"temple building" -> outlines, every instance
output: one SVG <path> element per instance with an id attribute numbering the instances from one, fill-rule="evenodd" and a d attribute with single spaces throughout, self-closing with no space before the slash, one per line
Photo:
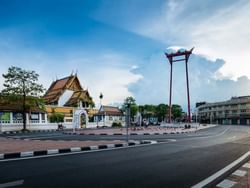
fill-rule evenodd
<path id="1" fill-rule="evenodd" d="M 52 115 L 56 113 L 60 113 L 64 115 L 64 122 L 67 123 L 72 123 L 75 110 L 78 108 L 84 108 L 87 112 L 89 117 L 93 116 L 92 112 L 93 110 L 94 104 L 93 100 L 88 91 L 89 90 L 84 90 L 80 83 L 80 82 L 76 74 L 75 75 L 71 75 L 67 77 L 54 81 L 50 86 L 43 98 L 46 106 L 46 110 L 48 114 L 49 120 Z"/>
<path id="2" fill-rule="evenodd" d="M 53 82 L 47 91 L 43 98 L 46 105 L 66 106 L 71 107 L 76 107 L 80 105 L 86 108 L 95 106 L 94 105 L 94 101 L 93 103 L 92 97 L 90 97 L 88 90 L 84 90 L 81 85 L 77 76 L 78 75 L 71 75 L 71 76 L 60 79 Z"/>

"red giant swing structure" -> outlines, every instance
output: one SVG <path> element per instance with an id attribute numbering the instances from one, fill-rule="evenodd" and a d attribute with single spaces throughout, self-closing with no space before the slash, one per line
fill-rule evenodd
<path id="1" fill-rule="evenodd" d="M 189 84 L 188 71 L 188 62 L 190 55 L 191 55 L 194 48 L 190 49 L 192 50 L 187 50 L 183 51 L 179 50 L 177 52 L 173 53 L 165 53 L 165 54 L 169 61 L 170 65 L 170 86 L 169 103 L 168 119 L 168 123 L 171 123 L 171 118 L 172 114 L 171 112 L 172 88 L 172 76 L 173 64 L 174 62 L 183 61 L 185 62 L 186 70 L 186 77 L 187 93 L 188 111 L 187 122 L 190 123 L 191 123 L 191 119 L 190 104 Z"/>

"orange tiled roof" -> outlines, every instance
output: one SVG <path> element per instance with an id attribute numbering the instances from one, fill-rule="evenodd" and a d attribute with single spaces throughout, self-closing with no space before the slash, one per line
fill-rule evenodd
<path id="1" fill-rule="evenodd" d="M 60 97 L 64 92 L 67 88 L 68 90 L 73 81 L 77 81 L 78 83 L 78 89 L 82 90 L 82 88 L 77 77 L 72 75 L 71 76 L 60 79 L 53 82 L 49 88 L 44 96 L 45 105 L 46 104 L 50 104 L 57 103 Z"/>
<path id="2" fill-rule="evenodd" d="M 115 115 L 122 116 L 123 114 L 123 113 L 118 107 L 106 106 L 102 106 L 99 111 L 98 114 L 99 115 L 104 115 L 102 114 L 109 115 Z"/>
<path id="3" fill-rule="evenodd" d="M 93 100 L 92 99 L 89 95 L 88 91 L 86 90 L 82 90 L 78 91 L 75 91 L 71 97 L 66 103 L 65 106 L 77 106 L 79 101 L 79 99 L 88 103 L 89 104 L 93 104 Z"/>

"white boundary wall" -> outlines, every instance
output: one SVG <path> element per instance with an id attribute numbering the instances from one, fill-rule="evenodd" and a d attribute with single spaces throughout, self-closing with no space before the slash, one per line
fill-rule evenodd
<path id="1" fill-rule="evenodd" d="M 48 123 L 46 124 L 27 124 L 26 127 L 28 130 L 57 130 L 58 128 L 58 123 Z M 13 131 L 18 131 L 23 129 L 23 124 L 21 123 L 17 124 L 0 124 L 0 132 Z M 73 129 L 73 124 L 71 123 L 63 123 L 61 124 L 65 127 L 63 128 L 69 129 Z"/>

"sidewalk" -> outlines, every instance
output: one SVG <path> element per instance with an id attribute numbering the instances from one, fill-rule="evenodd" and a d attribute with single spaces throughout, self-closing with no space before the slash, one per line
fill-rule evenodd
<path id="1" fill-rule="evenodd" d="M 85 147 L 101 145 L 114 144 L 121 144 L 126 142 L 124 141 L 119 140 L 109 141 L 63 141 L 45 140 L 39 141 L 41 140 L 20 140 L 8 138 L 4 138 L 0 137 L 0 154 L 3 153 L 8 153 L 32 151 L 44 150 L 55 149 L 60 149 L 76 147 Z"/>
<path id="2" fill-rule="evenodd" d="M 218 188 L 249 188 L 250 186 L 250 161 L 248 161 L 248 162 L 244 164 L 238 169 L 231 174 L 216 186 Z"/>
<path id="3" fill-rule="evenodd" d="M 0 162 L 6 160 L 15 160 L 19 158 L 36 157 L 40 157 L 48 155 L 52 156 L 54 155 L 70 153 L 81 152 L 88 152 L 94 150 L 101 150 L 117 148 L 128 147 L 142 145 L 156 144 L 158 141 L 145 140 L 137 141 L 129 140 L 128 143 L 124 141 L 119 140 L 109 141 L 68 141 L 38 140 L 26 140 L 7 138 L 0 137 Z"/>

